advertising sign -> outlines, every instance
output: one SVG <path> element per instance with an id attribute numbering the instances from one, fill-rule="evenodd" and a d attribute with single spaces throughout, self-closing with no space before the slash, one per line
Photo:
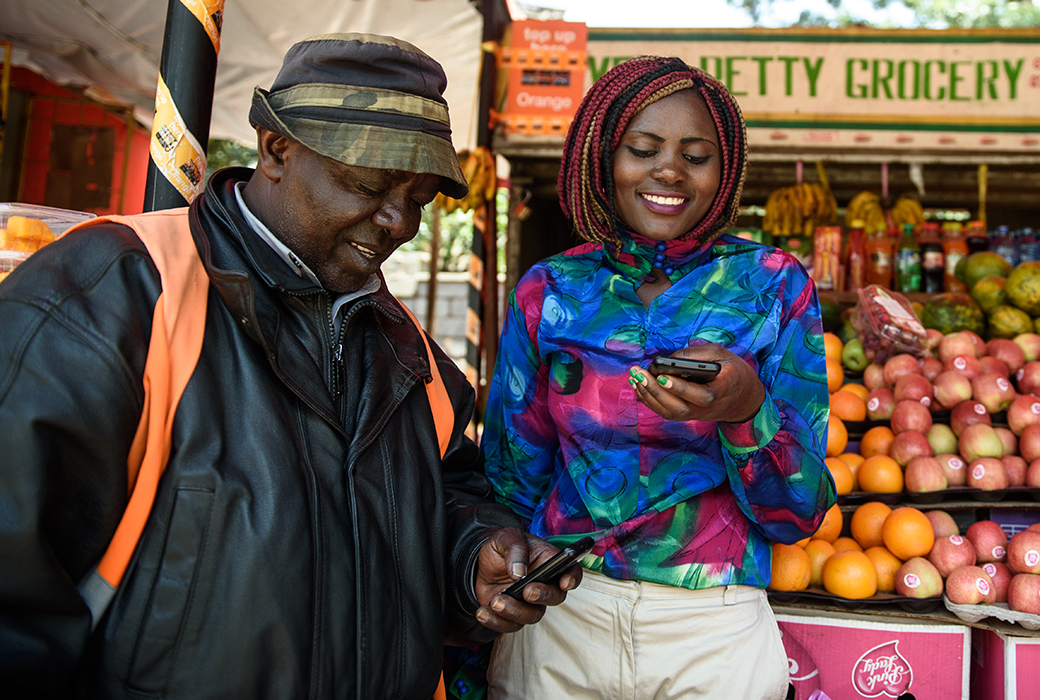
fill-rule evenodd
<path id="1" fill-rule="evenodd" d="M 825 147 L 897 145 L 903 148 L 942 148 L 1040 151 L 1040 30 L 872 30 L 858 29 L 722 30 L 593 30 L 589 31 L 587 85 L 625 58 L 644 54 L 676 56 L 716 77 L 732 91 L 744 112 L 752 143 L 782 144 L 795 141 Z"/>

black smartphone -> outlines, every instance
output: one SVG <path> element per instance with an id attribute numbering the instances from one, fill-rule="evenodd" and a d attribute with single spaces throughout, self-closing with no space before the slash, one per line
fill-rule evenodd
<path id="1" fill-rule="evenodd" d="M 714 362 L 693 360 L 675 357 L 664 357 L 660 356 L 654 358 L 649 369 L 656 375 L 666 374 L 697 383 L 707 383 L 713 380 L 721 370 L 721 364 Z"/>
<path id="2" fill-rule="evenodd" d="M 556 582 L 574 563 L 578 561 L 591 551 L 595 543 L 593 537 L 585 537 L 564 548 L 549 560 L 508 587 L 502 593 L 522 602 L 522 591 L 529 583 L 545 583 Z"/>

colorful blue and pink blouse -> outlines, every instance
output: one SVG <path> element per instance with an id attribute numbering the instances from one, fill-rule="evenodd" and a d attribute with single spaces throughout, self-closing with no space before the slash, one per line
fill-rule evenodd
<path id="1" fill-rule="evenodd" d="M 633 234 L 615 256 L 607 255 L 602 244 L 585 244 L 534 265 L 521 279 L 510 299 L 487 405 L 482 443 L 488 475 L 499 499 L 529 520 L 532 533 L 562 544 L 590 534 L 600 542 L 583 564 L 610 577 L 697 589 L 736 583 L 764 587 L 770 582 L 771 542 L 792 543 L 813 533 L 836 498 L 833 483 L 824 466 L 828 397 L 821 319 L 815 287 L 798 261 L 777 249 L 726 235 L 707 245 L 671 240 L 664 252 L 671 285 L 646 308 L 635 293 L 653 263 L 654 243 Z M 630 366 L 648 367 L 652 359 L 704 341 L 717 343 L 752 364 L 768 393 L 757 415 L 743 424 L 667 421 L 638 402 L 628 380 Z"/>

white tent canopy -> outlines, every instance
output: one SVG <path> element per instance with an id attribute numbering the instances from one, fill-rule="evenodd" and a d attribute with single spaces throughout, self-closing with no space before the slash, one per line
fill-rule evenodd
<path id="1" fill-rule="evenodd" d="M 456 149 L 471 147 L 475 144 L 483 19 L 471 0 L 225 0 L 210 135 L 253 143 L 256 136 L 247 121 L 253 86 L 268 87 L 274 79 L 286 50 L 296 41 L 318 34 L 337 32 L 364 32 L 392 35 L 415 44 L 443 64 L 448 77 L 447 94 Z M 167 7 L 165 0 L 0 0 L 0 38 L 14 44 L 13 64 L 29 67 L 56 83 L 86 89 L 88 95 L 101 101 L 132 105 L 141 123 L 151 125 Z"/>

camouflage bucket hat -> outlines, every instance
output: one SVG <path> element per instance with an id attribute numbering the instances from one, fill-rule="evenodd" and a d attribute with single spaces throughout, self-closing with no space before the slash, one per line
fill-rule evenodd
<path id="1" fill-rule="evenodd" d="M 251 126 L 258 126 L 292 139 L 321 154 L 351 166 L 434 174 L 442 177 L 441 193 L 457 199 L 465 196 L 469 190 L 452 143 L 447 103 L 442 95 L 448 81 L 440 64 L 415 46 L 395 38 L 369 34 L 327 34 L 304 40 L 291 47 L 269 92 L 255 87 L 249 118 Z"/>

